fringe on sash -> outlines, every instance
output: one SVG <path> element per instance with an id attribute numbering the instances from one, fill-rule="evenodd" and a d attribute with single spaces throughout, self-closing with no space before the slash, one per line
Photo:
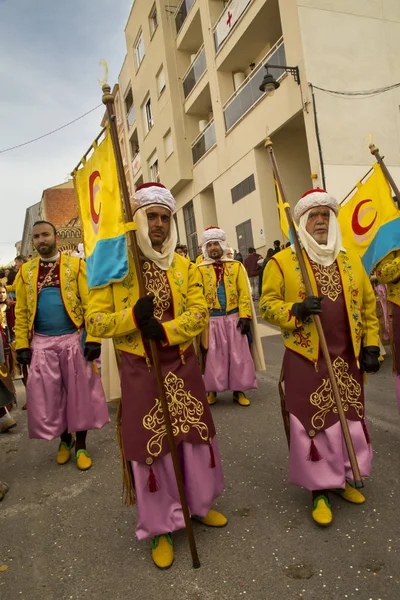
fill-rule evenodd
<path id="1" fill-rule="evenodd" d="M 132 468 L 131 467 L 130 461 L 126 460 L 123 452 L 121 420 L 122 412 L 122 400 L 119 399 L 116 417 L 117 437 L 120 455 L 122 471 L 123 489 L 123 500 L 126 506 L 133 506 L 136 502 L 134 487 Z"/>

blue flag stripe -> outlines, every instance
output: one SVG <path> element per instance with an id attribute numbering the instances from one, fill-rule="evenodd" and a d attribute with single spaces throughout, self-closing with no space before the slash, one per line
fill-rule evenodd
<path id="1" fill-rule="evenodd" d="M 400 248 L 400 218 L 397 218 L 381 226 L 367 250 L 362 257 L 362 261 L 368 274 L 370 274 L 376 264 L 390 252 Z"/>
<path id="2" fill-rule="evenodd" d="M 97 240 L 94 252 L 86 259 L 88 285 L 89 289 L 100 287 L 104 287 L 110 283 L 117 281 L 121 281 L 128 273 L 128 257 L 126 239 L 125 234 L 113 238 Z"/>

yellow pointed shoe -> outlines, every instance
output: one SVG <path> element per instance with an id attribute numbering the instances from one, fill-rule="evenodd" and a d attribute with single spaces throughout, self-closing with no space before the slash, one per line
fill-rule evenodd
<path id="1" fill-rule="evenodd" d="M 92 460 L 90 456 L 86 450 L 85 449 L 81 449 L 79 450 L 78 450 L 75 457 L 76 459 L 77 466 L 79 470 L 85 471 L 91 468 L 92 464 Z"/>
<path id="2" fill-rule="evenodd" d="M 192 517 L 205 525 L 212 527 L 224 527 L 228 522 L 227 518 L 221 513 L 211 508 L 205 517 L 192 516 Z"/>
<path id="3" fill-rule="evenodd" d="M 244 406 L 248 406 L 252 403 L 251 402 L 245 395 L 242 391 L 238 391 L 233 393 L 233 401 L 238 403 L 239 405 Z"/>
<path id="4" fill-rule="evenodd" d="M 320 495 L 315 498 L 313 504 L 312 517 L 317 524 L 321 526 L 327 526 L 331 524 L 333 520 L 333 515 L 330 506 L 329 501 L 326 496 Z"/>
<path id="5" fill-rule="evenodd" d="M 342 498 L 349 502 L 357 504 L 363 504 L 366 499 L 364 495 L 358 490 L 353 488 L 347 481 L 345 485 L 345 490 L 336 490 Z"/>
<path id="6" fill-rule="evenodd" d="M 172 539 L 170 534 L 161 534 L 163 535 L 156 536 L 152 538 L 152 558 L 154 563 L 158 568 L 162 569 L 166 569 L 170 567 L 173 563 L 174 559 L 174 553 Z"/>
<path id="7" fill-rule="evenodd" d="M 69 445 L 65 442 L 60 442 L 57 455 L 57 461 L 59 465 L 63 465 L 69 462 L 69 461 L 71 457 L 71 451 L 75 443 L 75 441 L 74 436 L 72 436 L 70 445 Z"/>
<path id="8" fill-rule="evenodd" d="M 208 392 L 207 395 L 208 404 L 211 405 L 215 404 L 217 400 L 217 396 L 216 392 Z"/>

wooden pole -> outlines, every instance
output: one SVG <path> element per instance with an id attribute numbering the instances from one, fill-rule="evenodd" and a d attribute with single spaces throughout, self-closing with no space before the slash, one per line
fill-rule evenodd
<path id="1" fill-rule="evenodd" d="M 398 206 L 400 209 L 400 192 L 389 171 L 383 159 L 379 154 L 379 150 L 372 142 L 369 147 L 371 153 L 375 158 L 381 167 L 384 174 L 387 180 L 393 191 L 397 201 Z"/>
<path id="2" fill-rule="evenodd" d="M 352 470 L 355 487 L 358 489 L 364 487 L 359 468 L 347 421 L 343 408 L 339 391 L 330 356 L 329 350 L 319 315 L 314 314 L 313 318 L 316 325 L 323 357 L 326 363 L 341 426 Z M 286 206 L 285 210 L 288 222 L 301 272 L 308 296 L 314 295 L 305 262 L 297 232 L 294 224 L 289 206 Z M 265 144 L 274 174 L 276 180 L 278 184 L 283 202 L 287 203 L 285 191 L 283 187 L 274 153 L 272 141 L 268 137 Z"/>
<path id="3" fill-rule="evenodd" d="M 157 344 L 154 340 L 149 341 L 154 372 L 157 382 L 158 392 L 163 412 L 167 436 L 180 498 L 193 564 L 193 568 L 199 568 L 200 564 L 193 531 L 191 519 L 184 488 L 183 478 L 171 423 L 167 398 L 165 393 L 164 380 L 162 373 Z M 132 223 L 133 219 L 129 196 L 115 121 L 114 108 L 114 99 L 109 85 L 105 83 L 102 87 L 103 92 L 102 101 L 106 106 L 107 114 L 121 188 L 125 217 L 128 222 Z M 134 231 L 128 231 L 129 239 L 138 280 L 140 298 L 146 296 L 146 291 L 142 270 L 139 249 Z"/>

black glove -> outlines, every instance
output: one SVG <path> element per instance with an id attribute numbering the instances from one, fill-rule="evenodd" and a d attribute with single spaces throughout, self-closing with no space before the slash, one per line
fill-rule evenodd
<path id="1" fill-rule="evenodd" d="M 293 315 L 298 319 L 302 321 L 307 317 L 313 314 L 318 314 L 322 312 L 321 303 L 323 296 L 318 297 L 314 296 L 308 296 L 300 303 L 294 303 L 291 310 Z"/>
<path id="2" fill-rule="evenodd" d="M 249 333 L 250 331 L 250 319 L 246 318 L 239 318 L 238 325 L 237 323 L 237 328 L 240 329 L 242 335 L 245 335 Z"/>
<path id="3" fill-rule="evenodd" d="M 143 324 L 154 316 L 154 302 L 153 304 L 154 295 L 146 296 L 139 298 L 134 307 L 134 313 L 135 319 L 139 329 L 142 329 Z"/>
<path id="4" fill-rule="evenodd" d="M 18 364 L 23 365 L 29 365 L 31 361 L 32 355 L 32 351 L 28 348 L 23 348 L 25 349 L 20 349 L 16 350 L 16 355 Z"/>
<path id="5" fill-rule="evenodd" d="M 145 339 L 149 340 L 160 341 L 165 341 L 166 339 L 165 333 L 163 328 L 160 322 L 156 318 L 152 317 L 146 322 L 144 322 L 141 328 L 142 333 Z"/>
<path id="6" fill-rule="evenodd" d="M 84 348 L 84 356 L 86 360 L 86 361 L 91 362 L 100 357 L 101 351 L 101 345 L 100 343 L 92 342 L 86 342 Z"/>
<path id="7" fill-rule="evenodd" d="M 371 373 L 376 373 L 380 368 L 380 363 L 379 359 L 380 353 L 380 348 L 377 346 L 368 346 L 361 349 L 361 358 L 360 356 L 361 370 L 362 372 Z"/>

